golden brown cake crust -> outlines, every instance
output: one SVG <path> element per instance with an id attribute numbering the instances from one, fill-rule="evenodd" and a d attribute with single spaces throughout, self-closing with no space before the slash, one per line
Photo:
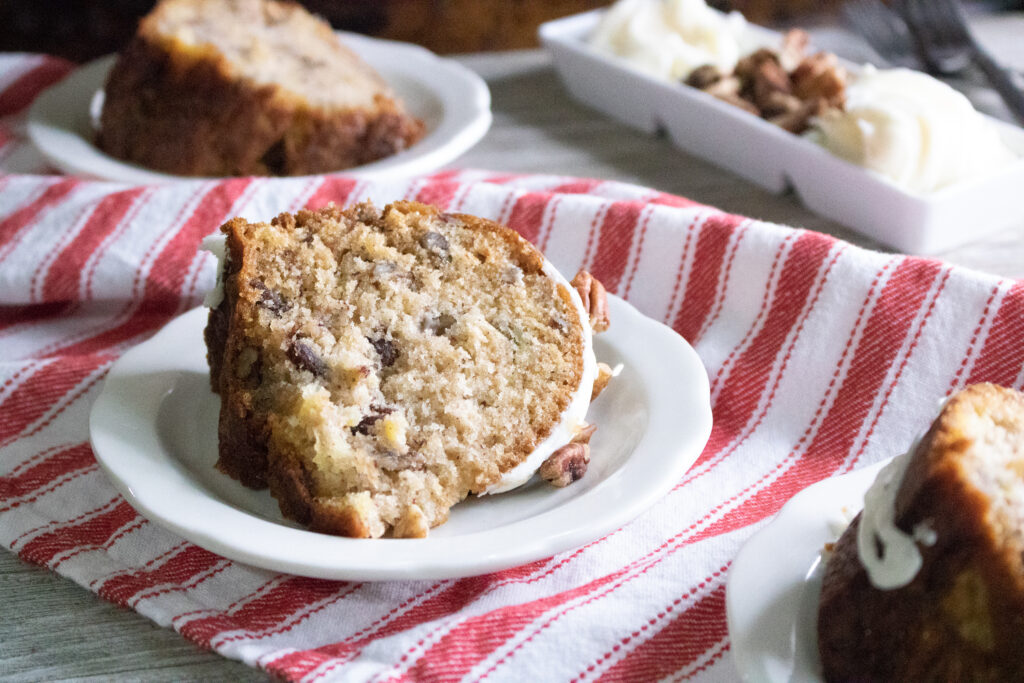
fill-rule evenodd
<path id="1" fill-rule="evenodd" d="M 224 296 L 219 306 L 210 310 L 207 326 L 204 331 L 212 390 L 222 398 L 218 424 L 219 455 L 217 468 L 250 488 L 263 488 L 267 486 L 267 451 L 268 429 L 265 413 L 254 408 L 252 392 L 258 377 L 258 368 L 251 378 L 240 379 L 224 369 L 224 359 L 228 352 L 228 339 L 232 329 L 239 329 L 244 323 L 238 303 L 239 295 L 238 281 L 241 262 L 228 260 L 223 274 Z M 242 249 L 236 233 L 229 232 L 227 249 Z"/>
<path id="2" fill-rule="evenodd" d="M 137 35 L 119 57 L 107 80 L 98 146 L 111 155 L 158 171 L 189 176 L 295 175 L 324 173 L 357 166 L 395 154 L 417 141 L 423 134 L 423 123 L 407 114 L 380 78 L 347 49 L 337 43 L 336 61 L 347 63 L 376 82 L 378 90 L 370 107 L 335 107 L 313 104 L 286 84 L 260 84 L 242 76 L 229 58 L 211 46 L 186 45 L 160 31 L 160 6 L 142 21 Z M 289 8 L 283 3 L 267 2 L 274 7 Z M 331 31 L 322 23 L 319 32 Z M 337 41 L 332 34 L 321 38 Z"/>
<path id="3" fill-rule="evenodd" d="M 545 275 L 543 256 L 515 231 L 488 220 L 461 214 L 446 214 L 416 202 L 397 202 L 380 211 L 368 204 L 280 216 L 270 224 L 251 224 L 239 218 L 225 224 L 227 260 L 223 272 L 224 298 L 210 313 L 205 334 L 213 389 L 221 396 L 218 468 L 250 487 L 269 486 L 284 515 L 315 530 L 347 536 L 420 535 L 447 518 L 447 509 L 470 492 L 480 492 L 522 461 L 553 428 L 583 376 L 584 327 L 568 288 Z M 537 344 L 502 330 L 504 311 L 537 305 L 542 317 L 530 322 Z M 465 363 L 446 366 L 445 353 L 469 360 L 465 350 L 487 338 L 488 345 L 475 347 L 473 363 L 495 363 L 495 348 L 516 363 L 509 378 L 496 369 L 480 373 Z M 490 393 L 518 377 L 535 396 L 506 417 L 503 411 L 518 385 Z M 369 316 L 387 299 L 390 324 L 384 331 Z M 516 429 L 473 428 L 499 415 Z M 439 311 L 448 319 L 443 330 L 422 327 Z M 447 382 L 480 388 L 452 398 Z M 444 290 L 459 299 L 461 308 L 444 309 L 448 300 L 434 297 Z M 422 419 L 430 404 L 436 406 L 438 423 Z M 349 292 L 335 304 L 319 303 L 342 291 Z M 433 302 L 425 313 L 414 307 L 424 301 Z M 477 434 L 464 443 L 454 435 Z M 440 367 L 449 368 L 441 378 L 432 374 Z M 286 280 L 279 278 L 281 270 L 294 273 Z M 478 383 L 463 374 L 476 371 Z"/>
<path id="4" fill-rule="evenodd" d="M 896 525 L 906 533 L 923 522 L 935 531 L 935 545 L 919 544 L 924 566 L 908 586 L 884 592 L 872 586 L 858 556 L 857 539 L 860 515 L 841 537 L 826 567 L 818 618 L 818 644 L 826 681 L 889 681 L 894 680 L 999 681 L 1024 679 L 1024 571 L 1018 539 L 997 518 L 990 495 L 974 485 L 964 456 L 982 437 L 970 423 L 973 415 L 990 411 L 1004 415 L 1024 415 L 1024 395 L 989 383 L 971 386 L 950 400 L 919 445 L 905 475 L 896 500 Z M 1015 486 L 1024 484 L 1019 476 Z"/>

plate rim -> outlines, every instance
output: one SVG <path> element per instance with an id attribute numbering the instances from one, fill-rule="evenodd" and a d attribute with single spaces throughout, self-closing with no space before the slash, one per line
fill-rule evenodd
<path id="1" fill-rule="evenodd" d="M 773 601 L 785 586 L 782 582 L 798 582 L 801 598 L 807 594 L 815 597 L 820 591 L 822 575 L 816 569 L 823 543 L 836 540 L 837 535 L 828 530 L 830 516 L 839 517 L 852 499 L 861 500 L 861 505 L 847 511 L 850 519 L 861 510 L 864 493 L 874 481 L 879 471 L 894 458 L 890 457 L 853 471 L 821 480 L 804 488 L 784 504 L 778 513 L 745 542 L 733 562 L 726 583 L 726 607 L 727 625 L 734 663 L 743 681 L 774 681 L 764 665 L 763 648 L 755 648 L 756 633 L 767 630 L 790 634 L 799 631 L 799 600 L 789 600 L 782 609 Z M 822 681 L 820 669 L 792 668 L 785 681 Z M 795 667 L 802 662 L 790 652 L 778 658 Z M 812 533 L 794 536 L 794 532 L 809 522 L 814 526 Z M 810 627 L 808 636 L 814 642 L 804 642 L 805 646 L 817 648 L 816 630 Z M 775 590 L 763 590 L 766 578 Z M 760 590 L 753 590 L 751 583 L 760 582 Z M 776 558 L 765 562 L 764 557 Z M 823 507 L 820 500 L 828 501 Z"/>
<path id="2" fill-rule="evenodd" d="M 389 71 L 414 81 L 433 96 L 442 109 L 441 119 L 436 127 L 407 149 L 380 160 L 352 168 L 301 176 L 267 176 L 271 179 L 292 180 L 325 176 L 344 175 L 366 180 L 417 175 L 436 170 L 467 152 L 485 136 L 493 121 L 490 91 L 481 76 L 456 61 L 441 57 L 421 46 L 340 31 L 335 31 L 342 40 L 377 71 Z M 29 108 L 26 125 L 29 140 L 48 163 L 65 172 L 108 181 L 147 184 L 195 181 L 223 180 L 235 176 L 183 176 L 160 172 L 110 156 L 101 150 L 89 139 L 60 121 L 58 110 L 66 110 L 70 91 L 87 87 L 91 94 L 80 103 L 83 114 L 88 115 L 91 99 L 97 90 L 101 90 L 118 54 L 101 56 L 80 66 L 63 79 L 40 93 Z M 421 73 L 431 73 L 434 77 L 425 80 Z M 70 140 L 75 141 L 74 150 L 66 147 Z"/>
<path id="3" fill-rule="evenodd" d="M 205 493 L 179 471 L 164 472 L 160 496 L 134 473 L 134 463 L 117 440 L 127 431 L 137 438 L 132 448 L 146 448 L 142 437 L 159 444 L 155 414 L 149 423 L 135 414 L 127 416 L 118 409 L 118 396 L 132 386 L 131 373 L 149 365 L 148 356 L 184 328 L 198 325 L 196 318 L 205 318 L 206 309 L 199 307 L 173 319 L 151 338 L 129 350 L 113 364 L 89 416 L 90 441 L 97 459 L 117 490 L 145 517 L 208 550 L 254 566 L 317 578 L 355 580 L 407 580 L 456 578 L 487 573 L 548 557 L 601 537 L 631 521 L 667 493 L 703 451 L 712 428 L 709 384 L 705 368 L 693 348 L 670 328 L 641 314 L 633 306 L 610 294 L 609 305 L 621 335 L 613 345 L 636 374 L 649 402 L 649 423 L 625 463 L 590 490 L 542 513 L 501 526 L 501 533 L 485 530 L 455 536 L 420 539 L 352 539 L 325 535 L 264 520 Z M 242 521 L 264 542 L 258 553 L 247 539 L 226 538 L 207 524 L 196 524 L 194 511 L 184 503 L 195 502 L 200 502 L 219 513 L 218 522 L 226 529 Z M 287 547 L 315 548 L 318 552 L 298 559 L 272 550 Z M 693 421 L 681 437 L 677 426 L 679 409 Z M 181 495 L 169 509 L 161 497 Z M 657 477 L 651 477 L 651 462 L 662 464 Z M 586 521 L 566 526 L 557 522 L 566 518 Z M 167 452 L 154 454 L 166 464 L 172 456 Z M 648 479 L 646 490 L 633 488 Z M 680 382 L 691 389 L 688 393 L 679 390 Z M 432 545 L 428 556 L 423 544 Z"/>

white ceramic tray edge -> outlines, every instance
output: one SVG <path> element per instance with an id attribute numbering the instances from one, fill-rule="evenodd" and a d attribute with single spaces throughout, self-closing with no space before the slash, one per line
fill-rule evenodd
<path id="1" fill-rule="evenodd" d="M 627 125 L 649 133 L 664 128 L 676 146 L 724 168 L 775 194 L 792 188 L 809 209 L 852 228 L 880 242 L 909 253 L 932 254 L 967 242 L 1017 222 L 1024 208 L 1008 189 L 1024 184 L 1024 158 L 989 176 L 961 183 L 929 195 L 913 194 L 858 166 L 834 156 L 810 140 L 793 135 L 695 89 L 665 82 L 631 68 L 627 63 L 588 46 L 583 39 L 597 23 L 603 10 L 592 11 L 544 23 L 538 31 L 542 44 L 551 52 L 556 70 L 570 93 L 577 99 Z M 1017 154 L 1024 154 L 1024 131 L 1012 125 L 991 119 Z M 760 39 L 779 35 L 751 24 Z M 847 63 L 854 72 L 860 67 Z"/>

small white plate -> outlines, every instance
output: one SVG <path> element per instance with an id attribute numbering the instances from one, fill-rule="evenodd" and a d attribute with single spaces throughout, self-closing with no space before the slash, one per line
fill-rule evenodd
<path id="1" fill-rule="evenodd" d="M 423 120 L 426 126 L 426 134 L 420 141 L 399 153 L 372 163 L 338 172 L 367 179 L 422 174 L 438 169 L 467 151 L 485 135 L 491 124 L 490 94 L 486 85 L 478 75 L 454 61 L 441 58 L 422 47 L 347 33 L 339 33 L 342 40 L 376 70 L 392 87 L 413 115 Z M 96 147 L 93 111 L 117 56 L 111 55 L 96 60 L 78 69 L 37 98 L 29 111 L 28 134 L 33 143 L 50 163 L 64 172 L 103 179 L 134 183 L 162 183 L 185 178 L 155 171 L 111 157 Z"/>
<path id="2" fill-rule="evenodd" d="M 608 297 L 613 326 L 594 340 L 599 359 L 625 367 L 589 410 L 588 420 L 600 426 L 592 441 L 592 460 L 585 477 L 567 488 L 555 489 L 538 479 L 505 494 L 468 499 L 452 508 L 450 519 L 423 539 L 348 539 L 311 532 L 283 519 L 269 492 L 249 490 L 216 470 L 219 398 L 210 391 L 202 332 L 208 311 L 197 308 L 175 319 L 149 340 L 130 350 L 114 364 L 90 416 L 90 437 L 96 456 L 118 490 L 145 516 L 202 547 L 232 559 L 265 568 L 321 578 L 355 580 L 440 579 L 487 573 L 544 558 L 601 537 L 636 517 L 675 485 L 706 445 L 712 425 L 707 374 L 695 351 L 671 329 L 646 317 L 618 298 Z"/>
<path id="3" fill-rule="evenodd" d="M 928 194 L 914 194 L 861 167 L 833 155 L 810 140 L 795 135 L 695 88 L 663 81 L 634 69 L 624 60 L 595 49 L 585 42 L 600 20 L 602 9 L 542 24 L 539 34 L 571 96 L 631 127 L 649 133 L 665 131 L 671 143 L 777 194 L 792 190 L 807 208 L 906 253 L 934 254 L 1018 223 L 1024 214 L 1019 195 L 1024 182 L 1024 129 L 991 118 L 1006 144 L 1022 158 L 991 174 L 959 183 Z M 766 28 L 750 25 L 753 43 L 779 45 L 782 37 Z M 846 64 L 855 73 L 858 66 Z"/>
<path id="4" fill-rule="evenodd" d="M 727 619 L 734 659 L 743 680 L 761 682 L 789 681 L 795 683 L 821 681 L 821 669 L 817 646 L 817 610 L 824 570 L 821 555 L 826 543 L 834 542 L 848 523 L 863 508 L 863 496 L 890 458 L 883 462 L 811 485 L 787 502 L 775 518 L 748 541 L 736 558 L 729 573 L 726 592 Z"/>

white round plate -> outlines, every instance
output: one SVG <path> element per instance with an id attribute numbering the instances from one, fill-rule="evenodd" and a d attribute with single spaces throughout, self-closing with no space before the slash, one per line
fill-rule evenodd
<path id="1" fill-rule="evenodd" d="M 803 490 L 786 503 L 776 517 L 745 544 L 733 563 L 728 579 L 726 597 L 728 627 L 735 661 L 743 680 L 762 682 L 788 681 L 796 683 L 822 681 L 816 634 L 817 610 L 824 570 L 821 554 L 826 543 L 834 542 L 848 523 L 863 508 L 863 496 L 889 459 L 848 474 L 820 481 Z"/>
<path id="2" fill-rule="evenodd" d="M 372 163 L 338 172 L 365 178 L 418 175 L 436 170 L 466 152 L 484 136 L 491 124 L 490 95 L 486 85 L 478 75 L 454 61 L 442 58 L 419 46 L 340 32 L 343 41 L 379 72 L 404 102 L 411 113 L 424 121 L 427 131 L 423 139 L 402 152 Z M 78 69 L 37 98 L 29 111 L 28 134 L 35 146 L 52 165 L 67 173 L 131 183 L 159 183 L 180 180 L 185 177 L 158 172 L 111 157 L 94 145 L 95 127 L 106 77 L 117 56 L 112 55 L 95 60 Z"/>
<path id="3" fill-rule="evenodd" d="M 208 311 L 197 308 L 173 320 L 152 338 L 132 349 L 114 364 L 90 416 L 90 436 L 95 455 L 119 491 L 145 516 L 202 547 L 235 560 L 266 568 L 314 577 L 353 580 L 440 579 L 487 573 L 544 558 L 600 537 L 627 523 L 668 492 L 700 454 L 710 434 L 712 422 L 707 374 L 695 351 L 671 329 L 646 317 L 618 298 L 609 297 L 612 328 L 595 338 L 595 349 L 600 360 L 625 367 L 591 407 L 587 420 L 600 425 L 592 441 L 592 458 L 586 477 L 560 490 L 537 479 L 509 493 L 468 499 L 452 508 L 450 519 L 423 539 L 349 539 L 311 532 L 283 519 L 269 492 L 249 490 L 216 470 L 219 398 L 210 391 L 202 334 Z"/>

